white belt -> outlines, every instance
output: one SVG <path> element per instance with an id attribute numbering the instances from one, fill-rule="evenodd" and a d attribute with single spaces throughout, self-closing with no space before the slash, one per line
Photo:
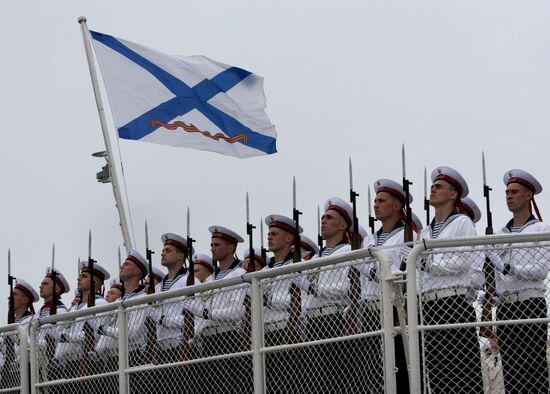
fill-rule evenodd
<path id="1" fill-rule="evenodd" d="M 236 331 L 237 329 L 238 328 L 233 325 L 229 324 L 222 324 L 224 325 L 219 325 L 206 327 L 203 331 L 202 335 L 207 336 L 211 336 L 213 335 L 225 333 L 231 331 Z"/>
<path id="2" fill-rule="evenodd" d="M 532 298 L 545 298 L 545 290 L 540 290 L 532 289 L 530 290 L 526 290 L 518 292 L 507 294 L 503 294 L 501 303 L 509 303 L 520 302 L 525 301 Z"/>
<path id="3" fill-rule="evenodd" d="M 264 331 L 267 332 L 271 332 L 280 330 L 286 328 L 288 323 L 286 322 L 288 321 L 279 321 L 277 322 L 273 322 L 267 323 L 266 322 Z"/>
<path id="4" fill-rule="evenodd" d="M 338 305 L 330 305 L 332 306 L 328 306 L 317 308 L 311 309 L 307 311 L 307 317 L 310 318 L 316 318 L 322 316 L 330 315 L 340 313 L 342 313 L 344 309 L 344 306 Z"/>
<path id="5" fill-rule="evenodd" d="M 432 301 L 448 297 L 455 296 L 465 295 L 470 293 L 470 289 L 466 288 L 449 288 L 445 289 L 430 291 L 422 295 L 425 302 L 426 301 Z"/>

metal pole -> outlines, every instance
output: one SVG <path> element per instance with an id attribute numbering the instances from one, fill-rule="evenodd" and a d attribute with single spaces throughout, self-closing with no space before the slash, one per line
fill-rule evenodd
<path id="1" fill-rule="evenodd" d="M 119 354 L 118 358 L 119 364 L 119 394 L 128 394 L 128 377 L 126 371 L 128 367 L 128 334 L 127 329 L 128 325 L 127 312 L 124 306 L 121 304 L 118 310 L 118 325 L 119 339 L 118 346 Z"/>
<path id="2" fill-rule="evenodd" d="M 262 293 L 260 285 L 260 280 L 257 278 L 252 278 L 251 287 L 251 317 L 253 364 L 254 394 L 263 394 L 265 391 L 264 356 L 260 350 L 264 347 L 264 337 L 262 311 Z"/>
<path id="3" fill-rule="evenodd" d="M 27 350 L 28 338 L 25 326 L 19 325 L 17 328 L 19 337 L 20 359 L 20 379 L 21 393 L 30 393 L 29 382 L 29 355 Z"/>
<path id="4" fill-rule="evenodd" d="M 407 310 L 409 338 L 409 360 L 410 394 L 421 394 L 421 379 L 420 346 L 419 339 L 418 316 L 417 287 L 416 279 L 417 281 L 416 269 L 417 261 L 420 255 L 425 249 L 423 243 L 415 246 L 412 250 L 407 259 L 406 271 L 407 283 Z"/>
<path id="5" fill-rule="evenodd" d="M 38 380 L 38 356 L 36 343 L 37 333 L 37 329 L 39 324 L 38 320 L 31 321 L 30 330 L 30 338 L 29 345 L 30 356 L 29 354 L 30 362 L 30 394 L 36 394 L 36 390 L 35 385 Z"/>
<path id="6" fill-rule="evenodd" d="M 382 321 L 384 352 L 384 376 L 385 392 L 390 393 L 396 393 L 396 388 L 395 345 L 394 338 L 396 334 L 393 327 L 393 305 L 392 301 L 393 291 L 393 284 L 391 278 L 391 265 L 385 254 L 379 250 L 372 249 L 372 255 L 378 260 L 381 272 L 382 286 L 382 290 L 381 294 L 382 300 Z"/>
<path id="7" fill-rule="evenodd" d="M 113 157 L 112 149 L 105 114 L 104 108 L 101 96 L 91 46 L 90 35 L 86 23 L 86 17 L 82 16 L 77 19 L 81 27 L 82 35 L 91 78 L 97 107 L 99 116 L 107 154 L 105 158 L 107 162 L 116 205 L 119 215 L 120 224 L 125 247 L 128 253 L 132 246 L 132 242 L 128 228 L 128 224 L 124 208 L 122 196 L 119 185 L 117 172 Z"/>

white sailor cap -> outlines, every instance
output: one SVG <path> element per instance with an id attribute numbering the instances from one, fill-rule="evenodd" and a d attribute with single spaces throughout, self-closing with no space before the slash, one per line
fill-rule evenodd
<path id="1" fill-rule="evenodd" d="M 53 279 L 54 276 L 53 273 L 55 270 L 55 275 L 56 285 L 60 287 L 61 292 L 60 294 L 68 293 L 70 291 L 70 287 L 68 282 L 62 273 L 56 268 L 48 267 L 46 270 L 46 274 L 45 276 Z"/>
<path id="2" fill-rule="evenodd" d="M 225 227 L 219 226 L 212 226 L 207 230 L 212 234 L 212 238 L 219 238 L 236 245 L 236 244 L 240 243 L 245 241 L 240 235 L 233 231 Z"/>
<path id="3" fill-rule="evenodd" d="M 254 253 L 256 261 L 257 260 L 258 260 L 263 263 L 262 255 L 261 251 L 261 247 L 253 246 Z M 243 260 L 250 257 L 250 249 L 251 248 L 247 247 L 244 252 L 243 255 Z"/>
<path id="4" fill-rule="evenodd" d="M 184 238 L 174 233 L 166 233 L 161 236 L 161 241 L 162 241 L 164 245 L 172 245 L 178 248 L 183 251 L 186 255 L 188 254 L 187 245 L 187 240 Z M 191 254 L 193 254 L 193 250 L 192 249 Z"/>
<path id="5" fill-rule="evenodd" d="M 333 210 L 339 213 L 344 219 L 348 224 L 348 226 L 351 226 L 353 221 L 353 210 L 350 204 L 344 200 L 338 197 L 333 197 L 328 199 L 325 203 L 324 208 L 324 212 L 327 212 L 329 210 Z"/>
<path id="6" fill-rule="evenodd" d="M 124 291 L 123 285 L 121 281 L 117 278 L 112 278 L 110 282 L 110 288 L 115 288 L 121 290 L 119 291 Z"/>
<path id="7" fill-rule="evenodd" d="M 152 268 L 154 278 L 159 281 L 163 281 L 162 280 L 166 275 L 162 270 L 154 266 Z"/>
<path id="8" fill-rule="evenodd" d="M 449 183 L 454 186 L 457 190 L 460 198 L 466 197 L 469 193 L 468 185 L 464 179 L 459 172 L 447 166 L 439 166 L 432 171 L 431 178 L 432 182 L 435 182 L 437 180 L 443 180 Z"/>
<path id="9" fill-rule="evenodd" d="M 145 278 L 148 274 L 148 262 L 137 250 L 133 249 L 131 249 L 126 259 L 134 263 L 140 270 L 142 274 L 142 278 Z"/>
<path id="10" fill-rule="evenodd" d="M 412 221 L 413 229 L 416 233 L 420 233 L 423 227 L 423 225 L 419 217 L 413 212 L 411 212 L 412 214 Z"/>
<path id="11" fill-rule="evenodd" d="M 542 187 L 538 180 L 533 176 L 525 171 L 517 169 L 513 169 L 506 172 L 503 177 L 503 181 L 506 186 L 512 183 L 517 183 L 521 184 L 526 187 L 535 194 L 542 192 Z"/>
<path id="12" fill-rule="evenodd" d="M 471 198 L 467 197 L 463 198 L 461 201 L 464 213 L 466 213 L 471 219 L 474 223 L 477 223 L 481 218 L 481 212 L 478 206 Z"/>
<path id="13" fill-rule="evenodd" d="M 367 230 L 363 225 L 359 224 L 359 229 L 358 234 L 360 238 L 361 242 L 368 234 L 368 232 Z M 352 224 L 350 231 L 349 229 L 350 237 L 353 235 L 354 227 Z"/>
<path id="14" fill-rule="evenodd" d="M 316 255 L 319 251 L 318 245 L 311 239 L 308 237 L 304 235 L 300 235 L 300 238 L 302 251 L 304 250 L 308 251 L 308 254 L 312 253 Z"/>
<path id="15" fill-rule="evenodd" d="M 110 275 L 106 269 L 102 267 L 99 263 L 95 262 L 93 264 L 93 276 L 98 278 L 103 281 L 104 281 L 110 278 Z M 91 272 L 92 270 L 89 266 L 89 261 L 87 260 L 82 261 L 81 259 L 80 264 L 80 272 Z"/>
<path id="16" fill-rule="evenodd" d="M 382 192 L 386 192 L 397 198 L 404 204 L 406 203 L 406 195 L 401 184 L 389 179 L 378 179 L 374 184 L 374 189 L 375 193 Z M 409 191 L 409 204 L 412 203 L 413 199 L 412 195 Z"/>
<path id="17" fill-rule="evenodd" d="M 31 302 L 31 304 L 38 301 L 39 300 L 39 296 L 35 289 L 26 281 L 20 278 L 16 278 L 15 283 L 15 289 L 18 289 L 24 293 L 28 298 Z"/>
<path id="18" fill-rule="evenodd" d="M 205 267 L 212 273 L 214 272 L 214 267 L 212 263 L 212 259 L 209 255 L 201 253 L 195 253 L 192 258 L 195 265 L 201 265 Z"/>
<path id="19" fill-rule="evenodd" d="M 269 227 L 276 227 L 281 229 L 292 234 L 296 234 L 296 224 L 294 220 L 290 218 L 283 215 L 272 214 L 265 217 L 265 224 Z M 300 234 L 304 231 L 300 225 L 298 230 Z"/>

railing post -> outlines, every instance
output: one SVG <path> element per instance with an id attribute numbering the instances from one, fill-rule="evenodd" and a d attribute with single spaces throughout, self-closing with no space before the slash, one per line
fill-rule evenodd
<path id="1" fill-rule="evenodd" d="M 37 329 L 40 323 L 36 320 L 33 320 L 30 325 L 30 329 L 29 348 L 30 352 L 29 356 L 30 362 L 30 393 L 35 394 L 36 392 L 35 384 L 37 383 L 38 379 L 38 365 L 37 342 Z"/>
<path id="2" fill-rule="evenodd" d="M 408 256 L 406 268 L 407 284 L 407 310 L 409 338 L 409 353 L 410 369 L 409 373 L 410 381 L 410 394 L 421 394 L 421 376 L 420 371 L 421 367 L 420 358 L 420 346 L 419 339 L 418 316 L 417 283 L 416 267 L 418 258 L 425 249 L 424 244 L 421 243 L 416 245 Z"/>
<path id="3" fill-rule="evenodd" d="M 29 393 L 29 365 L 28 342 L 28 336 L 26 330 L 26 326 L 19 325 L 17 328 L 19 336 L 20 360 L 19 364 L 20 366 L 20 381 L 21 393 Z"/>
<path id="4" fill-rule="evenodd" d="M 253 363 L 254 394 L 263 394 L 265 390 L 264 356 L 259 350 L 264 347 L 264 341 L 262 305 L 263 298 L 259 279 L 255 278 L 252 278 L 251 283 L 251 329 L 252 341 Z"/>
<path id="5" fill-rule="evenodd" d="M 117 319 L 119 339 L 118 346 L 119 381 L 119 394 L 128 394 L 128 384 L 129 378 L 126 372 L 128 368 L 128 333 L 127 329 L 128 325 L 127 310 L 121 302 L 118 309 L 118 319 Z"/>
<path id="6" fill-rule="evenodd" d="M 381 274 L 382 325 L 384 349 L 384 384 L 386 393 L 396 393 L 396 387 L 395 344 L 394 339 L 396 334 L 393 328 L 393 305 L 392 301 L 393 293 L 393 285 L 391 277 L 391 265 L 386 255 L 380 250 L 373 250 L 372 255 L 378 260 Z"/>

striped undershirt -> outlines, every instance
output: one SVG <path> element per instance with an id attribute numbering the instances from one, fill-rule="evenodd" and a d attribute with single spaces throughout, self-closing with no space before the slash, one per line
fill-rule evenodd
<path id="1" fill-rule="evenodd" d="M 162 289 L 163 292 L 169 290 L 172 285 L 173 281 L 178 277 L 171 279 L 166 278 L 163 282 Z"/>
<path id="2" fill-rule="evenodd" d="M 390 233 L 385 232 L 381 232 L 377 237 L 377 239 L 376 246 L 380 246 L 384 244 L 388 238 L 389 234 Z"/>
<path id="3" fill-rule="evenodd" d="M 513 233 L 520 233 L 523 226 L 513 226 L 510 228 L 510 232 Z"/>
<path id="4" fill-rule="evenodd" d="M 433 238 L 437 238 L 445 222 L 440 222 L 442 223 L 434 223 L 432 227 L 432 236 Z"/>

